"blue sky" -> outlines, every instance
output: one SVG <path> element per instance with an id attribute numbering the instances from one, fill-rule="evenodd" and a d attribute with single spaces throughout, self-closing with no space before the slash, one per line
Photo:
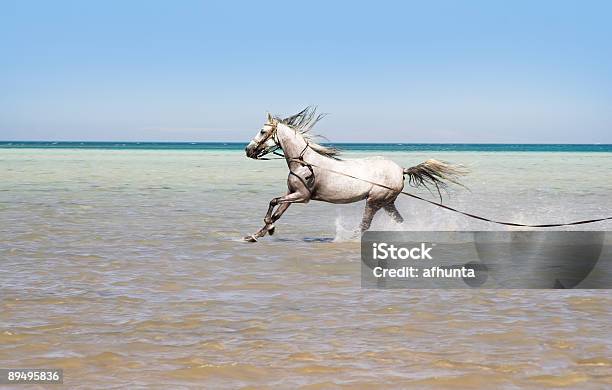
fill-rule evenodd
<path id="1" fill-rule="evenodd" d="M 319 132 L 336 142 L 473 142 L 612 143 L 612 2 L 547 1 L 345 2 L 59 1 L 0 1 L 0 140 L 102 140 L 247 141 L 263 123 L 266 111 L 288 115 L 311 103 L 330 114 L 319 126 Z"/>

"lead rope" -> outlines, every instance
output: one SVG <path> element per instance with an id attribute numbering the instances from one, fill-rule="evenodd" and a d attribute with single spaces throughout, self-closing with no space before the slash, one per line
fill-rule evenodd
<path id="1" fill-rule="evenodd" d="M 548 224 L 538 224 L 534 225 L 499 221 L 465 212 L 443 204 L 438 202 L 433 201 L 405 191 L 400 191 L 401 194 L 414 198 L 453 212 L 475 219 L 501 225 L 519 227 L 545 228 L 587 224 L 609 220 L 612 220 L 612 217 L 601 218 L 564 223 Z M 397 190 L 385 185 L 351 175 L 343 172 L 339 172 L 331 169 L 322 167 L 315 164 L 309 163 L 304 160 L 303 155 L 309 146 L 307 142 L 305 147 L 297 158 L 289 158 L 274 151 L 272 153 L 289 161 L 293 161 L 308 167 L 311 173 L 305 180 L 290 169 L 290 173 L 300 179 L 310 193 L 311 191 L 307 182 L 314 183 L 314 172 L 313 167 L 325 170 L 329 172 L 365 182 L 393 191 Z M 281 159 L 279 158 L 261 158 L 265 160 Z"/>
<path id="2" fill-rule="evenodd" d="M 542 224 L 536 225 L 515 223 L 511 222 L 504 222 L 495 220 L 458 210 L 452 207 L 433 201 L 424 198 L 414 194 L 402 190 L 400 193 L 411 197 L 445 209 L 451 211 L 458 213 L 471 218 L 502 225 L 520 227 L 532 227 L 537 228 L 566 226 L 586 224 L 608 220 L 612 220 L 612 217 L 608 217 L 588 220 L 584 220 L 566 223 L 548 224 Z M 366 182 L 392 191 L 396 191 L 396 189 L 365 179 L 341 172 L 318 166 L 314 164 L 310 164 L 310 165 L 341 175 Z"/>

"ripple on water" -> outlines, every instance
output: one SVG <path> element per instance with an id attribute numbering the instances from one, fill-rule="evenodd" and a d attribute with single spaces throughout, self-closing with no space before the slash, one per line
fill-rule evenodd
<path id="1" fill-rule="evenodd" d="M 1 183 L 11 191 L 0 191 L 0 256 L 4 264 L 0 289 L 0 367 L 63 367 L 70 388 L 150 386 L 198 388 L 372 388 L 376 387 L 432 389 L 449 388 L 610 388 L 611 360 L 612 299 L 606 291 L 509 291 L 363 290 L 360 286 L 359 234 L 355 235 L 364 205 L 332 205 L 315 202 L 292 206 L 276 225 L 277 233 L 254 244 L 242 242 L 242 237 L 259 229 L 270 199 L 282 192 L 286 175 L 284 166 L 256 172 L 242 154 L 197 152 L 53 151 L 2 152 L 0 172 L 7 172 Z M 476 167 L 466 181 L 472 192 L 453 190 L 445 202 L 460 209 L 504 219 L 549 220 L 592 216 L 612 207 L 612 183 L 601 179 L 610 173 L 610 156 L 548 155 L 528 154 L 439 153 L 435 157 Z M 478 230 L 492 227 L 402 197 L 397 203 L 407 222 L 397 226 L 382 212 L 374 220 L 373 229 L 430 230 Z M 430 153 L 395 153 L 393 158 L 405 165 L 431 157 Z M 519 180 L 514 180 L 517 167 L 526 167 Z M 610 222 L 596 228 L 610 231 Z M 549 183 L 560 189 L 551 193 Z"/>

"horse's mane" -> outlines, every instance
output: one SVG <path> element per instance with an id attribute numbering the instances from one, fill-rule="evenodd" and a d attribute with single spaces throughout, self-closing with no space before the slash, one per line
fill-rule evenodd
<path id="1" fill-rule="evenodd" d="M 309 106 L 296 114 L 285 118 L 276 118 L 279 122 L 284 124 L 303 136 L 306 140 L 310 148 L 323 155 L 332 158 L 337 159 L 340 154 L 340 150 L 334 147 L 324 146 L 315 141 L 317 137 L 321 138 L 323 136 L 310 134 L 310 131 L 318 121 L 324 118 L 326 114 L 316 114 L 316 107 Z"/>

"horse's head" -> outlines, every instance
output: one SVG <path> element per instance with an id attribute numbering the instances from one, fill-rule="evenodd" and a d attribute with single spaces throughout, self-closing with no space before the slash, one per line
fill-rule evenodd
<path id="1" fill-rule="evenodd" d="M 278 120 L 268 113 L 266 122 L 261 129 L 250 142 L 245 149 L 247 157 L 255 159 L 258 159 L 278 148 L 278 144 L 276 139 L 276 135 Z"/>

